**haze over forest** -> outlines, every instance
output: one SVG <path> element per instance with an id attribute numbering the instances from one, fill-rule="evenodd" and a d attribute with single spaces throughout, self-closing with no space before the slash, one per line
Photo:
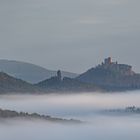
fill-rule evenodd
<path id="1" fill-rule="evenodd" d="M 92 93 L 75 94 L 63 95 L 36 95 L 38 96 L 32 95 L 1 95 L 0 101 L 0 105 L 3 109 L 7 109 L 32 113 L 34 112 L 45 115 L 49 115 L 62 118 L 68 118 L 66 119 L 72 118 L 79 119 L 86 122 L 82 124 L 65 124 L 49 122 L 39 120 L 29 119 L 31 120 L 21 119 L 0 119 L 0 135 L 1 139 L 8 140 L 13 140 L 17 139 L 26 140 L 24 139 L 31 140 L 39 140 L 37 139 L 46 140 L 46 139 L 53 140 L 86 140 L 84 139 L 91 140 L 119 140 L 139 140 L 140 119 L 139 114 L 131 113 L 133 114 L 121 114 L 117 113 L 113 114 L 108 114 L 100 112 L 105 109 L 118 109 L 118 108 L 122 109 L 128 106 L 140 106 L 139 98 L 140 100 L 140 95 L 139 91 L 135 91 L 137 92 L 133 92 L 110 94 L 99 94 L 98 92 Z"/>

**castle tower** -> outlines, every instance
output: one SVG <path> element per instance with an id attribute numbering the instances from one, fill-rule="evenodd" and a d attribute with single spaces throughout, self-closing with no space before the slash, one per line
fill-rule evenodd
<path id="1" fill-rule="evenodd" d="M 62 79 L 61 71 L 59 69 L 57 72 L 57 77 L 60 82 Z"/>
<path id="2" fill-rule="evenodd" d="M 112 63 L 112 61 L 111 57 L 109 57 L 105 59 L 104 62 L 104 63 L 108 65 Z"/>

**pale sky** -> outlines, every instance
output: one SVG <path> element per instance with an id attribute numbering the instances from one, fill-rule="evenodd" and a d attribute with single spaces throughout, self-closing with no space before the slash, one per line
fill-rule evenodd
<path id="1" fill-rule="evenodd" d="M 59 69 L 79 73 L 83 72 L 90 68 L 95 66 L 102 61 L 105 57 L 112 56 L 114 61 L 118 60 L 118 62 L 132 65 L 137 72 L 140 72 L 140 62 L 139 64 L 140 56 L 140 0 L 0 0 L 0 59 L 18 60 L 32 63 L 43 66 L 46 68 L 55 70 Z"/>

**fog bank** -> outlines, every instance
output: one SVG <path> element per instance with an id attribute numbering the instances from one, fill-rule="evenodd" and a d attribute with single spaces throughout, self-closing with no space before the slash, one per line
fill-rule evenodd
<path id="1" fill-rule="evenodd" d="M 32 120 L 34 121 L 24 120 L 0 120 L 0 138 L 6 140 L 13 140 L 18 139 L 23 140 L 27 139 L 32 140 L 37 140 L 39 139 L 44 140 L 48 139 L 49 140 L 86 140 L 84 139 L 91 140 L 123 140 L 139 140 L 140 138 L 139 134 L 140 124 L 140 115 L 135 115 L 118 116 L 120 115 L 114 116 L 101 114 L 96 112 L 105 109 L 109 109 L 124 108 L 128 106 L 135 106 L 140 107 L 140 91 L 134 91 L 134 92 L 102 94 L 100 93 L 92 93 L 61 95 L 56 94 L 50 95 L 0 95 L 0 107 L 4 109 L 9 109 L 19 111 L 30 112 L 28 113 L 36 112 L 41 114 L 48 115 L 65 118 L 74 118 L 79 119 L 83 121 L 87 121 L 87 123 L 80 125 L 67 125 L 55 123 L 51 123 L 42 121 L 38 121 Z"/>

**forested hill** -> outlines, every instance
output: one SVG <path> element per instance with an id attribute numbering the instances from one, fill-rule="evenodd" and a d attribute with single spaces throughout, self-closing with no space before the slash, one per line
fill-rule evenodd
<path id="1" fill-rule="evenodd" d="M 140 74 L 135 73 L 132 69 L 132 66 L 125 64 L 118 64 L 118 62 L 112 62 L 111 58 L 110 57 L 106 59 L 101 64 L 96 67 L 90 69 L 76 78 L 78 80 L 82 82 L 84 82 L 97 85 L 101 87 L 103 87 L 110 90 L 120 90 L 125 89 L 123 90 L 136 89 L 140 89 Z"/>

